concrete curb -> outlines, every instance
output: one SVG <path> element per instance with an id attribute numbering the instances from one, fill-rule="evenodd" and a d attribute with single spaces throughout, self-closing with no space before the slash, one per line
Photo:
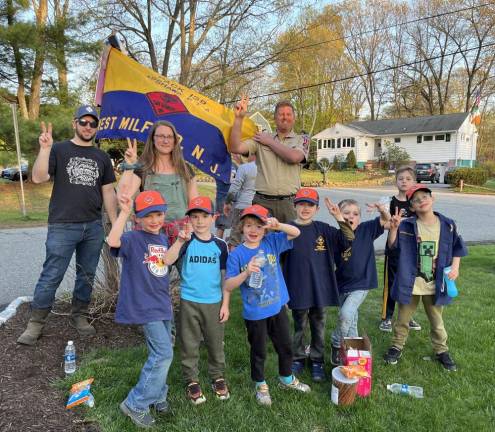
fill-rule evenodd
<path id="1" fill-rule="evenodd" d="M 26 296 L 22 297 L 19 297 L 14 300 L 1 312 L 0 313 L 0 327 L 9 319 L 13 317 L 15 314 L 18 307 L 19 306 L 23 303 L 27 302 L 31 302 L 34 298 L 31 296 Z"/>

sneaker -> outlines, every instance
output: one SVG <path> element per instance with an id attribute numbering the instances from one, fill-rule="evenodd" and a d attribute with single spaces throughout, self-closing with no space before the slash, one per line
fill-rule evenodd
<path id="1" fill-rule="evenodd" d="M 286 384 L 279 380 L 279 384 L 281 388 L 287 389 L 291 389 L 306 393 L 311 391 L 310 387 L 308 385 L 301 382 L 294 376 L 292 382 L 288 384 Z"/>
<path id="2" fill-rule="evenodd" d="M 169 405 L 167 401 L 162 401 L 164 402 L 159 402 L 152 405 L 152 409 L 154 409 L 156 413 L 161 414 L 167 414 L 171 413 L 170 405 Z"/>
<path id="3" fill-rule="evenodd" d="M 269 389 L 268 385 L 265 383 L 256 386 L 256 399 L 259 404 L 269 406 L 272 404 L 271 395 L 270 397 Z"/>
<path id="4" fill-rule="evenodd" d="M 339 366 L 342 365 L 342 360 L 341 356 L 340 347 L 338 347 L 332 346 L 331 353 L 331 364 L 335 366 Z"/>
<path id="5" fill-rule="evenodd" d="M 292 363 L 292 372 L 294 375 L 298 375 L 302 373 L 304 369 L 305 365 L 305 364 L 304 360 L 294 360 Z"/>
<path id="6" fill-rule="evenodd" d="M 415 320 L 411 319 L 409 323 L 409 329 L 411 330 L 420 331 L 422 329 L 421 325 L 417 322 Z"/>
<path id="7" fill-rule="evenodd" d="M 225 400 L 229 399 L 230 395 L 228 387 L 225 381 L 225 379 L 221 378 L 215 380 L 212 384 L 212 388 L 217 398 L 221 400 Z"/>
<path id="8" fill-rule="evenodd" d="M 194 405 L 198 405 L 205 402 L 207 400 L 206 399 L 203 393 L 199 384 L 199 383 L 195 382 L 191 382 L 187 385 L 186 389 L 186 393 L 188 398 Z"/>
<path id="9" fill-rule="evenodd" d="M 324 367 L 324 363 L 322 362 L 313 362 L 311 366 L 311 372 L 312 380 L 315 382 L 321 382 L 325 380 L 326 378 Z"/>
<path id="10" fill-rule="evenodd" d="M 120 405 L 120 409 L 124 415 L 128 416 L 135 425 L 142 428 L 151 428 L 155 425 L 155 421 L 149 412 L 141 412 L 135 411 L 130 408 L 126 405 L 124 401 Z"/>
<path id="11" fill-rule="evenodd" d="M 394 365 L 397 364 L 398 360 L 401 358 L 402 354 L 402 350 L 399 349 L 395 347 L 391 347 L 384 356 L 384 359 L 386 363 Z"/>
<path id="12" fill-rule="evenodd" d="M 379 326 L 379 330 L 385 332 L 392 332 L 392 323 L 390 319 L 384 319 L 386 320 L 382 320 Z"/>
<path id="13" fill-rule="evenodd" d="M 451 357 L 448 351 L 444 352 L 436 355 L 436 360 L 440 362 L 445 369 L 452 372 L 457 370 L 457 367 L 454 361 Z"/>

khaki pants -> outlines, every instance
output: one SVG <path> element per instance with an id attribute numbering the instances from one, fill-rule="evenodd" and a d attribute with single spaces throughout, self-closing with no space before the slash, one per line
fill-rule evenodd
<path id="1" fill-rule="evenodd" d="M 296 219 L 296 213 L 294 205 L 293 198 L 280 199 L 266 199 L 257 194 L 255 194 L 254 198 L 252 203 L 260 205 L 268 209 L 273 217 L 277 218 L 279 222 L 284 223 L 291 221 Z"/>
<path id="2" fill-rule="evenodd" d="M 420 299 L 422 299 L 423 304 L 430 323 L 430 335 L 433 351 L 437 354 L 448 351 L 447 342 L 447 333 L 445 329 L 442 316 L 443 306 L 434 306 L 435 295 L 426 295 L 422 296 L 416 295 L 412 295 L 410 304 L 398 304 L 398 316 L 397 320 L 394 324 L 393 332 L 392 345 L 397 348 L 402 350 L 406 342 L 409 332 L 409 323 L 417 308 Z"/>
<path id="3" fill-rule="evenodd" d="M 232 210 L 232 225 L 229 239 L 228 244 L 233 247 L 237 247 L 242 242 L 242 238 L 243 234 L 239 226 L 240 224 L 240 217 L 242 213 L 243 209 L 238 209 L 236 208 Z"/>
<path id="4" fill-rule="evenodd" d="M 199 378 L 200 345 L 203 340 L 208 353 L 208 372 L 209 376 L 212 381 L 224 377 L 225 365 L 225 359 L 223 343 L 224 337 L 224 324 L 219 322 L 219 313 L 222 302 L 211 304 L 205 304 L 193 302 L 181 299 L 180 304 L 178 333 L 180 344 L 180 349 L 182 370 L 185 382 L 188 383 L 193 381 L 197 382 Z"/>

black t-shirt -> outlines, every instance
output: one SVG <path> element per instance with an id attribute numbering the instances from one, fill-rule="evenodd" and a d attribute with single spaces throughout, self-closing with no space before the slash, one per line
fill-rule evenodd
<path id="1" fill-rule="evenodd" d="M 115 181 L 115 176 L 109 156 L 103 151 L 92 146 L 79 146 L 70 141 L 53 144 L 50 154 L 48 171 L 54 182 L 49 208 L 48 223 L 69 223 L 90 222 L 100 219 L 103 200 L 102 193 L 102 186 Z"/>
<path id="2" fill-rule="evenodd" d="M 410 217 L 413 213 L 410 208 L 410 205 L 408 201 L 402 201 L 397 199 L 395 195 L 391 198 L 390 205 L 390 213 L 392 216 L 395 215 L 396 208 L 399 208 L 399 214 L 403 217 Z"/>

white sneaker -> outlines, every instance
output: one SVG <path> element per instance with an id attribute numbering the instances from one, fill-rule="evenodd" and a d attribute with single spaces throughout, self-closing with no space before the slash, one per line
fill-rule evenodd
<path id="1" fill-rule="evenodd" d="M 280 386 L 285 389 L 291 389 L 299 391 L 306 393 L 306 392 L 310 392 L 311 390 L 310 386 L 301 382 L 294 376 L 292 382 L 288 384 L 286 384 L 281 381 L 279 381 Z"/>
<path id="2" fill-rule="evenodd" d="M 269 392 L 269 388 L 267 384 L 265 383 L 266 384 L 261 384 L 257 386 L 256 387 L 256 398 L 258 403 L 262 405 L 270 406 L 272 403 L 271 397 Z"/>

